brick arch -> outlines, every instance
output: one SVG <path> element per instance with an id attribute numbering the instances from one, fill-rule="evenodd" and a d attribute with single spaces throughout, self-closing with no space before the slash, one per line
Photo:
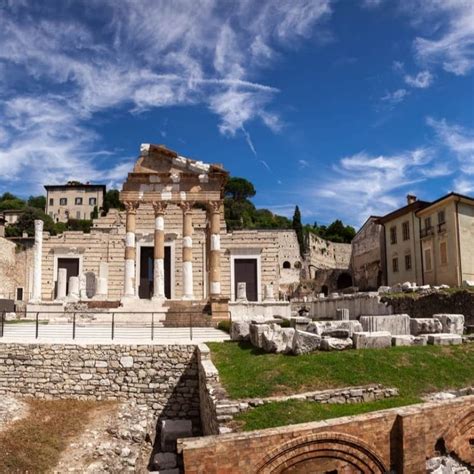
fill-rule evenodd
<path id="1" fill-rule="evenodd" d="M 446 448 L 449 453 L 455 453 L 463 462 L 474 465 L 474 408 L 470 408 L 463 412 L 450 426 L 443 436 Z"/>
<path id="2" fill-rule="evenodd" d="M 276 448 L 266 455 L 258 466 L 256 472 L 262 474 L 292 472 L 299 472 L 298 466 L 302 468 L 302 472 L 309 472 L 308 467 L 314 472 L 320 466 L 324 466 L 327 471 L 328 461 L 333 462 L 334 466 L 343 464 L 347 465 L 351 472 L 358 472 L 370 474 L 382 474 L 389 471 L 380 457 L 371 447 L 357 438 L 339 433 L 318 433 L 296 438 Z"/>

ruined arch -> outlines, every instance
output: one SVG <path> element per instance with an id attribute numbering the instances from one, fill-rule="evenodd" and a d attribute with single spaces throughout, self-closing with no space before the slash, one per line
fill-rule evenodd
<path id="1" fill-rule="evenodd" d="M 369 474 L 383 474 L 388 470 L 381 458 L 369 445 L 355 437 L 338 433 L 318 433 L 300 437 L 292 440 L 272 450 L 262 461 L 255 471 L 259 474 L 313 472 L 327 472 L 335 470 L 350 469 L 350 472 Z"/>
<path id="2" fill-rule="evenodd" d="M 337 282 L 337 289 L 344 289 L 352 286 L 353 285 L 352 278 L 350 274 L 346 272 L 342 272 L 338 277 Z"/>
<path id="3" fill-rule="evenodd" d="M 469 408 L 468 410 L 464 411 L 458 419 L 454 423 L 450 423 L 450 426 L 443 436 L 447 452 L 449 453 L 453 453 L 462 461 L 468 464 L 474 465 L 474 408 Z"/>

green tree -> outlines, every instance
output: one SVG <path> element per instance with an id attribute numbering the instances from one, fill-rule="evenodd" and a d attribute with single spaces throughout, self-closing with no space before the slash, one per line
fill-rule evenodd
<path id="1" fill-rule="evenodd" d="M 243 178 L 237 177 L 232 177 L 227 181 L 225 188 L 225 196 L 237 201 L 243 201 L 255 196 L 256 192 L 253 184 L 247 180 Z"/>
<path id="2" fill-rule="evenodd" d="M 295 231 L 297 236 L 298 243 L 300 248 L 300 254 L 303 256 L 305 250 L 304 237 L 304 232 L 301 220 L 301 214 L 298 206 L 296 206 L 295 209 L 292 222 L 292 227 Z"/>
<path id="3" fill-rule="evenodd" d="M 17 210 L 24 209 L 26 205 L 24 200 L 6 191 L 0 198 L 0 211 L 7 210 Z"/>
<path id="4" fill-rule="evenodd" d="M 25 232 L 30 236 L 34 236 L 34 220 L 43 220 L 44 224 L 44 231 L 49 232 L 53 235 L 57 234 L 56 233 L 55 225 L 51 217 L 47 215 L 40 209 L 32 207 L 27 207 L 18 220 L 14 225 L 7 227 L 10 236 L 21 236 Z"/>
<path id="5" fill-rule="evenodd" d="M 28 207 L 32 207 L 40 209 L 44 211 L 46 208 L 46 197 L 42 195 L 38 195 L 40 196 L 30 196 L 27 202 Z"/>
<path id="6" fill-rule="evenodd" d="M 97 219 L 99 214 L 98 211 L 98 207 L 96 206 L 94 206 L 93 212 L 91 214 L 91 220 L 93 219 Z"/>
<path id="7" fill-rule="evenodd" d="M 119 193 L 119 191 L 115 189 L 111 189 L 107 191 L 107 192 L 104 199 L 103 212 L 104 215 L 107 214 L 110 209 L 114 209 L 125 210 L 124 206 L 120 200 Z"/>

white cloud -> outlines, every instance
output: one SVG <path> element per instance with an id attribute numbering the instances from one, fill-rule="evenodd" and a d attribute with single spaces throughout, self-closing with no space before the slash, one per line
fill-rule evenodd
<path id="1" fill-rule="evenodd" d="M 303 159 L 299 159 L 301 160 L 298 160 L 298 164 L 300 169 L 304 169 L 309 167 L 310 166 L 309 162 Z"/>
<path id="2" fill-rule="evenodd" d="M 370 9 L 379 7 L 383 2 L 385 0 L 360 0 L 362 1 L 362 5 L 365 9 L 366 8 Z"/>
<path id="3" fill-rule="evenodd" d="M 469 180 L 465 178 L 459 178 L 454 181 L 454 190 L 459 193 L 461 194 L 470 195 L 474 195 L 474 180 L 471 179 Z"/>
<path id="4" fill-rule="evenodd" d="M 402 88 L 401 88 L 391 92 L 387 92 L 381 99 L 382 101 L 387 102 L 391 104 L 396 104 L 402 102 L 406 97 L 409 93 L 406 89 Z"/>
<path id="5" fill-rule="evenodd" d="M 403 72 L 405 67 L 404 62 L 396 60 L 394 60 L 392 64 L 392 69 L 396 72 Z"/>
<path id="6" fill-rule="evenodd" d="M 406 84 L 412 87 L 417 88 L 428 88 L 432 84 L 433 80 L 433 75 L 428 71 L 421 71 L 415 76 L 405 75 L 404 79 Z"/>
<path id="7" fill-rule="evenodd" d="M 90 154 L 99 146 L 100 138 L 87 127 L 96 113 L 119 109 L 137 113 L 159 107 L 196 104 L 204 105 L 219 117 L 219 131 L 229 137 L 246 129 L 248 123 L 257 119 L 276 133 L 282 128 L 282 120 L 270 106 L 279 90 L 257 81 L 261 67 L 267 67 L 284 51 L 298 46 L 300 40 L 321 34 L 325 38 L 324 22 L 332 13 L 331 0 L 260 1 L 242 0 L 238 3 L 213 0 L 121 0 L 84 0 L 75 3 L 74 13 L 69 2 L 60 2 L 53 8 L 47 4 L 30 1 L 9 3 L 2 7 L 0 18 L 0 92 L 5 99 L 0 105 L 0 121 L 9 124 L 0 130 L 0 169 L 5 172 L 3 179 L 40 183 L 60 181 L 73 178 L 115 179 L 126 170 L 121 159 L 106 176 Z M 18 83 L 26 84 L 24 91 L 13 98 L 8 91 Z M 249 134 L 243 133 L 250 148 L 256 153 Z"/>

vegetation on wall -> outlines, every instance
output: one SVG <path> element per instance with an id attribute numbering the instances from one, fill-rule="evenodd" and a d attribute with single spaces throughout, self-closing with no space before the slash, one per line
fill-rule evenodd
<path id="1" fill-rule="evenodd" d="M 332 242 L 341 243 L 350 243 L 356 234 L 356 230 L 352 226 L 346 225 L 345 226 L 341 220 L 336 220 L 328 226 L 323 225 L 319 226 L 316 222 L 312 225 L 305 225 L 305 232 L 312 233 L 324 239 Z"/>

